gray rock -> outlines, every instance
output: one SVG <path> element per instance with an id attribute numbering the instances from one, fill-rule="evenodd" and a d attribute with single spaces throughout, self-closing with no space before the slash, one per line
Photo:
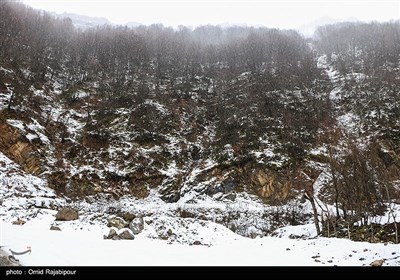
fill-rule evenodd
<path id="1" fill-rule="evenodd" d="M 114 227 L 118 229 L 121 229 L 128 226 L 128 222 L 127 224 L 122 218 L 118 217 L 112 217 L 108 219 L 108 227 Z"/>
<path id="2" fill-rule="evenodd" d="M 72 208 L 68 207 L 65 207 L 58 211 L 58 212 L 56 215 L 56 220 L 59 221 L 67 221 L 76 220 L 79 218 L 78 211 Z"/>
<path id="3" fill-rule="evenodd" d="M 144 221 L 142 217 L 138 217 L 138 218 L 133 219 L 131 223 L 129 225 L 130 230 L 134 233 L 132 234 L 138 234 L 143 231 L 144 227 Z"/>
<path id="4" fill-rule="evenodd" d="M 134 219 L 135 219 L 136 216 L 134 214 L 127 212 L 123 212 L 121 215 L 121 216 L 125 221 L 130 222 Z"/>
<path id="5" fill-rule="evenodd" d="M 123 239 L 128 240 L 132 240 L 134 239 L 134 235 L 130 229 L 124 229 L 119 235 L 120 238 Z"/>
<path id="6" fill-rule="evenodd" d="M 104 239 L 113 239 L 116 235 L 118 238 L 118 235 L 115 229 L 113 228 L 111 228 L 108 234 L 109 235 L 104 235 Z"/>
<path id="7" fill-rule="evenodd" d="M 61 229 L 57 226 L 53 226 L 53 224 L 50 228 L 50 230 L 61 231 Z"/>
<path id="8" fill-rule="evenodd" d="M 379 267 L 383 265 L 384 261 L 383 259 L 378 259 L 380 260 L 376 260 L 370 263 L 370 266 L 375 267 Z"/>
<path id="9" fill-rule="evenodd" d="M 224 198 L 231 201 L 235 201 L 236 199 L 236 194 L 234 193 L 230 193 L 226 195 L 225 194 Z"/>

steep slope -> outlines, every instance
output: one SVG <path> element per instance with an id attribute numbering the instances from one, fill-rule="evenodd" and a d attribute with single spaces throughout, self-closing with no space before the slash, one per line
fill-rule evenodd
<path id="1" fill-rule="evenodd" d="M 223 225 L 242 235 L 252 237 L 268 234 L 282 225 L 309 223 L 314 209 L 325 236 L 336 236 L 351 232 L 354 238 L 375 240 L 374 227 L 382 227 L 376 218 L 392 210 L 399 197 L 399 164 L 397 76 L 398 68 L 389 58 L 381 57 L 381 71 L 373 72 L 366 66 L 380 49 L 364 50 L 360 54 L 347 46 L 354 41 L 338 41 L 344 49 L 331 49 L 331 33 L 339 32 L 334 28 L 316 41 L 307 41 L 294 31 L 242 27 L 223 29 L 216 27 L 174 30 L 157 25 L 133 28 L 104 26 L 96 29 L 78 30 L 69 22 L 38 13 L 20 3 L 5 1 L 1 3 L 0 58 L 0 151 L 5 165 L 10 166 L 11 171 L 3 170 L 2 179 L 7 180 L 18 166 L 18 172 L 41 182 L 37 187 L 48 186 L 64 202 L 48 208 L 53 211 L 70 202 L 86 212 L 84 220 L 89 220 L 101 212 L 97 222 L 105 224 L 110 215 L 128 213 L 145 216 L 156 227 L 154 236 L 191 243 L 197 241 L 168 233 L 168 226 L 197 224 L 202 220 Z M 198 35 L 204 31 L 221 35 L 216 42 L 210 42 Z M 371 231 L 362 238 L 357 230 L 371 226 Z M 10 192 L 7 201 L 20 194 Z M 162 216 L 157 214 L 156 208 L 163 208 Z M 147 204 L 155 206 L 150 210 L 142 206 Z M 388 239 L 395 239 L 391 228 Z M 14 209 L 17 217 L 23 213 Z"/>

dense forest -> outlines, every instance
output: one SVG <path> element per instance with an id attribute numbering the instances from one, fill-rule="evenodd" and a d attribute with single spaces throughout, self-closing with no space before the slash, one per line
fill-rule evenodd
<path id="1" fill-rule="evenodd" d="M 400 162 L 400 66 L 400 22 L 340 23 L 318 27 L 312 39 L 304 38 L 297 31 L 237 26 L 225 28 L 208 25 L 191 29 L 184 26 L 175 29 L 158 24 L 133 28 L 106 25 L 83 30 L 76 28 L 70 19 L 59 19 L 15 1 L 1 0 L 0 6 L 0 122 L 2 130 L 14 130 L 11 120 L 22 122 L 25 131 L 0 134 L 0 151 L 32 173 L 45 178 L 58 193 L 75 199 L 103 192 L 111 193 L 116 197 L 127 194 L 145 198 L 151 189 L 157 190 L 166 202 L 176 202 L 189 191 L 210 195 L 247 192 L 272 205 L 281 205 L 294 199 L 307 198 L 315 210 L 320 209 L 326 214 L 321 231 L 329 235 L 330 230 L 353 226 L 356 221 L 369 226 L 371 217 L 380 214 L 394 202 L 399 202 Z M 12 149 L 17 141 L 29 146 L 29 156 L 22 156 Z M 282 217 L 290 217 L 290 223 L 302 222 L 292 208 L 289 213 L 282 213 Z M 317 192 L 314 183 L 321 181 L 323 173 L 325 179 Z M 334 205 L 334 216 L 329 213 L 327 205 Z"/>

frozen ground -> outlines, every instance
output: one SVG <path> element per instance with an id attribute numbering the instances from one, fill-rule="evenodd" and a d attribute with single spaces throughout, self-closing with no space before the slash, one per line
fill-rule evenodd
<path id="1" fill-rule="evenodd" d="M 234 201 L 204 196 L 195 197 L 194 193 L 188 192 L 178 203 L 165 203 L 153 193 L 147 198 L 142 200 L 126 197 L 113 204 L 106 199 L 93 201 L 88 198 L 83 202 L 70 202 L 56 196 L 52 190 L 48 188 L 45 181 L 35 176 L 28 175 L 0 152 L 0 225 L 0 246 L 6 253 L 11 249 L 17 252 L 25 251 L 29 245 L 32 250 L 31 254 L 17 256 L 22 265 L 35 266 L 151 266 L 160 265 L 255 266 L 308 266 L 319 265 L 360 266 L 369 265 L 373 260 L 384 259 L 384 265 L 396 266 L 400 265 L 400 246 L 393 244 L 375 244 L 332 238 L 316 238 L 313 224 L 281 227 L 270 236 L 260 237 L 260 228 L 268 227 L 268 219 L 263 216 L 266 212 L 260 203 L 245 195 L 237 194 Z M 144 230 L 135 236 L 135 240 L 104 240 L 103 235 L 108 234 L 107 219 L 114 215 L 109 210 L 118 208 L 144 216 Z M 54 221 L 58 209 L 66 204 L 79 209 L 80 215 L 78 220 L 67 222 Z M 241 236 L 228 229 L 231 225 L 220 220 L 227 211 L 234 214 L 236 218 L 232 220 L 236 228 L 241 228 L 241 235 L 258 236 L 253 239 Z M 16 226 L 13 222 L 24 219 L 25 224 Z M 58 226 L 62 231 L 50 230 L 50 226 Z"/>
<path id="2" fill-rule="evenodd" d="M 165 241 L 152 239 L 140 234 L 133 240 L 103 240 L 102 235 L 105 231 L 100 227 L 95 225 L 76 230 L 64 225 L 62 231 L 50 231 L 49 227 L 52 221 L 51 215 L 44 219 L 37 219 L 22 226 L 14 225 L 7 223 L 2 224 L 3 244 L 5 251 L 11 248 L 15 251 L 24 251 L 28 245 L 32 248 L 32 253 L 19 256 L 20 262 L 24 265 L 34 266 L 38 265 L 55 266 L 143 266 L 166 265 L 247 266 L 313 266 L 317 265 L 360 266 L 368 265 L 373 261 L 379 259 L 385 259 L 384 265 L 396 266 L 400 265 L 400 254 L 398 245 L 390 244 L 374 244 L 362 242 L 354 242 L 344 239 L 329 238 L 303 239 L 292 239 L 287 236 L 296 232 L 308 233 L 312 229 L 308 226 L 289 227 L 281 230 L 281 237 L 267 237 L 252 239 L 239 236 L 222 227 L 218 227 L 210 232 L 207 227 L 199 229 L 208 233 L 214 240 L 212 245 L 207 246 L 180 244 L 169 244 Z"/>

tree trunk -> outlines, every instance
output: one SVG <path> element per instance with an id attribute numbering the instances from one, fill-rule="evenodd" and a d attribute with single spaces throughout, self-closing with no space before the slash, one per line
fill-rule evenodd
<path id="1" fill-rule="evenodd" d="M 326 221 L 327 227 L 327 236 L 329 239 L 330 235 L 330 219 L 329 214 L 327 214 L 326 219 L 327 223 Z"/>
<path id="2" fill-rule="evenodd" d="M 396 220 L 396 216 L 392 211 L 392 216 L 394 221 L 392 222 L 394 222 L 395 234 L 395 240 L 396 244 L 400 243 L 398 241 L 398 228 Z"/>
<path id="3" fill-rule="evenodd" d="M 347 227 L 348 235 L 348 239 L 351 240 L 350 226 L 350 224 L 348 221 Z"/>
<path id="4" fill-rule="evenodd" d="M 316 227 L 317 235 L 320 235 L 321 233 L 319 225 L 318 214 L 314 199 L 314 198 L 312 195 L 309 200 L 310 200 L 312 206 L 314 218 L 314 222 Z"/>
<path id="5" fill-rule="evenodd" d="M 334 187 L 335 191 L 335 197 L 334 199 L 336 211 L 336 218 L 339 219 L 340 219 L 339 206 L 338 208 L 339 192 L 337 182 L 336 176 L 332 167 L 331 170 L 333 182 Z"/>
<path id="6" fill-rule="evenodd" d="M 339 191 L 337 179 L 335 171 L 333 154 L 332 149 L 333 148 L 329 148 L 330 165 L 330 169 L 332 177 L 333 185 L 335 193 L 334 204 L 335 202 L 336 214 L 336 218 L 339 219 L 340 219 L 339 207 L 338 206 L 339 195 Z"/>

